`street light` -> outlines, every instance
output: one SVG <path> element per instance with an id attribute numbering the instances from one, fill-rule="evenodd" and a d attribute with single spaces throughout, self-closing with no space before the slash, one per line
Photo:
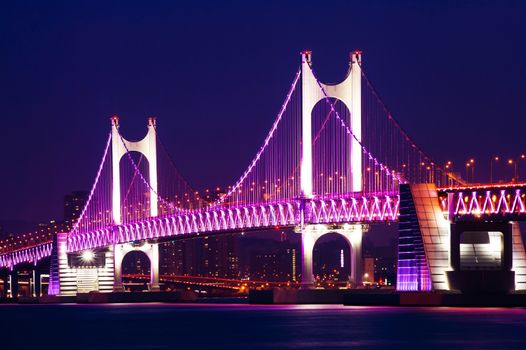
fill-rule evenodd
<path id="1" fill-rule="evenodd" d="M 472 157 L 469 162 L 470 162 L 471 166 L 472 176 L 472 180 L 473 184 L 475 182 L 474 177 L 475 165 L 475 161 Z"/>
<path id="2" fill-rule="evenodd" d="M 517 175 L 517 161 L 512 160 L 514 159 L 509 159 L 508 162 L 508 164 L 513 166 L 514 170 L 512 180 L 510 181 L 514 182 L 516 181 Z"/>
<path id="3" fill-rule="evenodd" d="M 451 178 L 452 168 L 452 160 L 451 162 L 450 160 L 446 162 L 444 167 L 445 169 L 445 183 L 448 184 L 449 184 L 449 181 L 447 181 Z"/>
<path id="4" fill-rule="evenodd" d="M 491 158 L 490 163 L 490 183 L 493 183 L 493 161 L 499 161 L 499 156 L 494 156 L 496 157 Z"/>
<path id="5" fill-rule="evenodd" d="M 467 162 L 466 165 L 466 181 L 470 182 L 469 181 L 469 170 L 471 163 Z"/>
<path id="6" fill-rule="evenodd" d="M 517 164 L 516 176 L 516 180 L 519 181 L 520 169 L 519 165 L 521 164 Z M 517 163 L 521 160 L 526 160 L 526 154 L 521 154 L 519 159 L 518 159 Z"/>

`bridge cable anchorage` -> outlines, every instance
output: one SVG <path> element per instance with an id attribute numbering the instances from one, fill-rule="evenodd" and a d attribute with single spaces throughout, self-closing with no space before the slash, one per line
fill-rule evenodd
<path id="1" fill-rule="evenodd" d="M 256 166 L 261 163 L 265 151 L 269 150 L 271 141 L 275 136 L 279 125 L 291 101 L 301 74 L 301 67 L 297 72 L 291 85 L 284 102 L 273 124 L 262 145 L 246 170 L 234 185 L 223 195 L 208 206 L 211 208 L 226 204 L 227 199 L 239 202 L 243 201 L 255 204 L 262 197 L 263 201 L 267 202 L 272 199 L 278 199 L 282 197 L 284 192 L 292 193 L 297 191 L 296 176 L 290 176 L 290 173 L 294 174 L 294 170 L 299 160 L 299 136 L 294 124 L 296 120 L 289 121 L 289 128 L 295 132 L 276 141 L 275 147 L 271 147 L 268 158 L 263 164 L 268 166 L 264 169 L 255 170 Z M 291 111 L 293 118 L 297 116 L 297 113 L 300 109 L 299 105 L 292 104 Z M 297 148 L 292 150 L 293 154 L 288 158 L 283 161 L 282 157 L 287 155 L 284 151 L 291 151 L 290 147 L 286 149 L 292 142 L 292 147 Z M 254 171 L 252 181 L 248 184 L 250 187 L 245 190 L 242 187 L 244 183 Z M 288 167 L 287 161 L 295 164 L 289 169 L 284 169 Z M 247 196 L 243 196 L 244 192 L 248 192 Z M 289 187 L 289 182 L 293 183 Z M 280 169 L 277 165 L 281 165 Z M 235 202 L 227 204 L 234 204 Z"/>

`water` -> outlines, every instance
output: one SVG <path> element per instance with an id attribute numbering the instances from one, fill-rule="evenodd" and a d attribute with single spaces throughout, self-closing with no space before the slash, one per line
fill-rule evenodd
<path id="1" fill-rule="evenodd" d="M 256 306 L 244 304 L 231 305 L 223 304 L 158 304 L 55 305 L 0 305 L 0 349 L 235 349 L 370 349 L 526 349 L 526 309 L 438 308 L 355 307 L 333 306 Z"/>

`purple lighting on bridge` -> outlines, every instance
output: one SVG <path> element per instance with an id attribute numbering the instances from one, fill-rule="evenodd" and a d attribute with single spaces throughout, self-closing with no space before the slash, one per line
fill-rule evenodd
<path id="1" fill-rule="evenodd" d="M 440 204 L 443 211 L 447 212 L 449 207 L 448 198 L 445 194 L 452 193 L 453 206 L 454 210 L 452 214 L 459 217 L 464 216 L 505 215 L 526 215 L 526 193 L 525 189 L 526 185 L 522 184 L 517 185 L 508 183 L 507 188 L 501 185 L 497 186 L 485 186 L 475 187 L 471 189 L 463 188 L 451 188 L 439 190 L 443 194 L 440 199 Z M 469 194 L 466 194 L 466 189 Z"/>

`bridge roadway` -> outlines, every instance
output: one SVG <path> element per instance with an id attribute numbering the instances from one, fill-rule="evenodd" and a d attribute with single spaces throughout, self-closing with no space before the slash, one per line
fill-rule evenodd
<path id="1" fill-rule="evenodd" d="M 149 218 L 144 220 L 68 237 L 68 252 L 78 252 L 84 250 L 101 248 L 116 244 L 146 240 L 165 239 L 203 234 L 215 234 L 269 229 L 277 226 L 285 228 L 312 224 L 366 224 L 397 221 L 399 198 L 395 193 L 375 196 L 367 198 L 357 195 L 345 197 L 304 199 L 296 199 L 284 202 L 238 207 L 223 207 L 191 212 L 184 212 L 174 216 Z M 507 184 L 477 185 L 462 187 L 452 187 L 438 189 L 440 205 L 444 213 L 451 220 L 468 220 L 502 219 L 518 221 L 526 221 L 526 183 L 509 183 Z M 21 246 L 0 253 L 0 267 L 12 269 L 16 265 L 22 263 L 36 263 L 42 259 L 50 256 L 52 251 L 52 240 Z"/>
<path id="2" fill-rule="evenodd" d="M 68 254 L 89 249 L 103 248 L 111 245 L 124 243 L 184 236 L 193 236 L 201 234 L 211 234 L 237 232 L 249 230 L 263 230 L 275 227 L 293 227 L 302 225 L 327 224 L 348 224 L 396 221 L 398 213 L 398 196 L 394 194 L 386 194 L 367 198 L 356 195 L 343 198 L 329 198 L 297 199 L 286 202 L 270 203 L 240 207 L 223 207 L 191 212 L 184 212 L 174 216 L 148 218 L 137 222 L 113 226 L 100 230 L 69 236 L 67 246 Z M 10 267 L 23 262 L 37 263 L 40 259 L 51 255 L 52 241 L 48 241 L 38 244 L 20 248 L 0 254 L 0 267 Z"/>

